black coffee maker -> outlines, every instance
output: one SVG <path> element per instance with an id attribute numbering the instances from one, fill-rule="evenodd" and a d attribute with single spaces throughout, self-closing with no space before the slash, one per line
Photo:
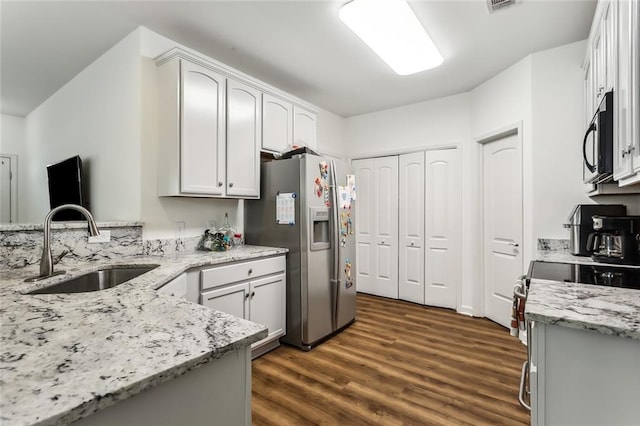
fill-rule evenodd
<path id="1" fill-rule="evenodd" d="M 640 265 L 640 216 L 630 216 L 616 217 L 593 215 L 593 228 L 594 232 L 590 234 L 587 243 L 587 248 L 593 260 L 599 262 L 632 265 Z"/>

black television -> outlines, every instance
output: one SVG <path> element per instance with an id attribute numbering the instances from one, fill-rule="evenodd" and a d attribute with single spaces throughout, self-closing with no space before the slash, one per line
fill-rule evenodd
<path id="1" fill-rule="evenodd" d="M 82 167 L 82 162 L 80 156 L 75 156 L 47 166 L 48 186 L 49 192 L 50 208 L 52 209 L 64 204 L 76 204 L 87 208 L 83 190 Z M 53 218 L 54 221 L 66 221 L 85 220 L 84 216 L 79 212 L 69 209 L 58 212 Z"/>

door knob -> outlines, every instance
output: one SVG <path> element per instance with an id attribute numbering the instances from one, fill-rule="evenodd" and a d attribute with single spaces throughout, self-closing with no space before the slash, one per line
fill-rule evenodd
<path id="1" fill-rule="evenodd" d="M 233 187 L 233 183 L 229 183 L 229 187 Z"/>
<path id="2" fill-rule="evenodd" d="M 508 244 L 511 246 L 515 247 L 519 247 L 519 244 L 514 242 L 509 242 Z"/>
<path id="3" fill-rule="evenodd" d="M 219 181 L 218 183 L 218 187 L 221 187 L 223 184 L 223 182 Z"/>
<path id="4" fill-rule="evenodd" d="M 381 245 L 384 245 L 385 243 L 385 242 L 383 239 L 381 242 Z"/>
<path id="5" fill-rule="evenodd" d="M 248 275 L 251 275 L 253 271 L 254 270 L 250 269 L 248 271 Z"/>
<path id="6" fill-rule="evenodd" d="M 414 242 L 412 240 L 411 245 L 412 246 L 414 246 Z"/>

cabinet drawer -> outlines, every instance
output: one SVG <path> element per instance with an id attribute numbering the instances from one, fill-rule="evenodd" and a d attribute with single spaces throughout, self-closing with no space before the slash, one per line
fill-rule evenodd
<path id="1" fill-rule="evenodd" d="M 201 274 L 203 290 L 209 288 L 230 283 L 252 279 L 260 276 L 272 274 L 284 271 L 286 267 L 286 263 L 285 256 L 280 256 L 276 257 L 244 262 L 239 262 L 213 268 L 202 270 Z"/>

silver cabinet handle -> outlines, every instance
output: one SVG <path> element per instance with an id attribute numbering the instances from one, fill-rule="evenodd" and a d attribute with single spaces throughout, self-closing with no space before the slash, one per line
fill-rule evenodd
<path id="1" fill-rule="evenodd" d="M 233 183 L 229 183 L 229 185 L 228 183 L 229 187 L 233 187 Z"/>
<path id="2" fill-rule="evenodd" d="M 250 293 L 246 293 L 245 295 L 245 299 L 248 299 L 250 297 Z"/>
<path id="3" fill-rule="evenodd" d="M 251 268 L 248 270 L 248 275 L 251 275 L 253 271 Z"/>
<path id="4" fill-rule="evenodd" d="M 219 181 L 218 183 L 218 187 L 221 187 L 223 184 L 223 182 Z"/>
<path id="5" fill-rule="evenodd" d="M 511 246 L 515 247 L 519 247 L 519 244 L 514 242 L 509 242 L 508 244 Z"/>
<path id="6" fill-rule="evenodd" d="M 412 241 L 410 245 L 413 246 L 414 246 L 415 243 Z"/>
<path id="7" fill-rule="evenodd" d="M 384 245 L 385 243 L 385 242 L 383 239 L 381 242 L 381 245 Z"/>

